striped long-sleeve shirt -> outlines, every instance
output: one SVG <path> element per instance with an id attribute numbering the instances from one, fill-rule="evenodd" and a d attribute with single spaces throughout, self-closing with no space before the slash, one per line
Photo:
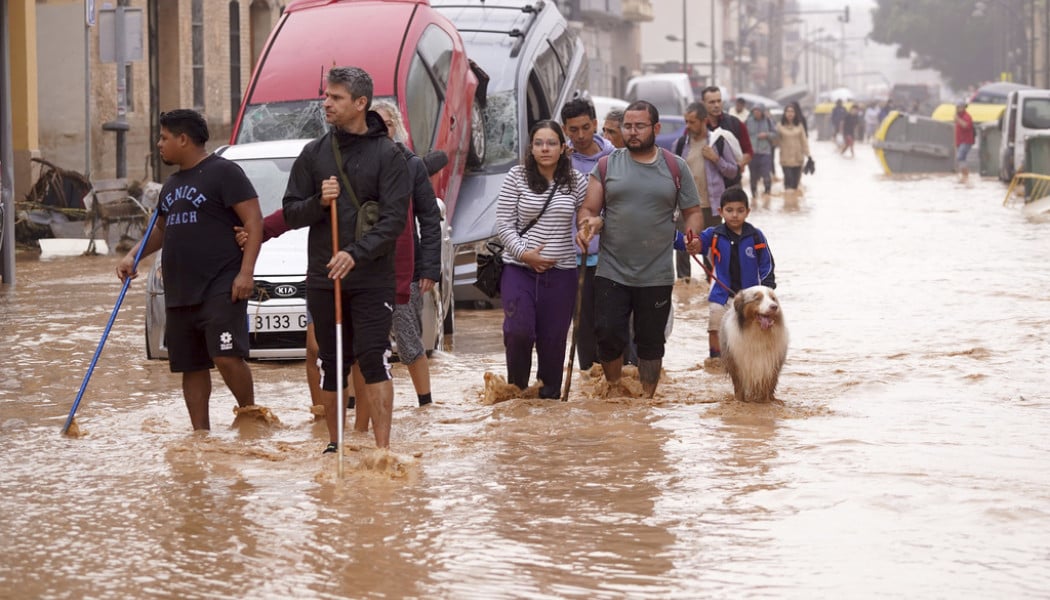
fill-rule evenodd
<path id="1" fill-rule="evenodd" d="M 586 179 L 579 172 L 572 170 L 572 191 L 561 185 L 554 193 L 549 205 L 535 225 L 523 237 L 519 233 L 534 218 L 539 214 L 550 193 L 550 188 L 538 193 L 531 190 L 526 180 L 524 167 L 518 164 L 510 170 L 502 185 L 497 201 L 497 232 L 505 248 L 504 255 L 505 262 L 526 266 L 521 257 L 526 251 L 545 245 L 540 255 L 558 261 L 554 268 L 571 269 L 576 267 L 576 252 L 572 229 L 576 214 L 585 197 L 587 185 Z"/>

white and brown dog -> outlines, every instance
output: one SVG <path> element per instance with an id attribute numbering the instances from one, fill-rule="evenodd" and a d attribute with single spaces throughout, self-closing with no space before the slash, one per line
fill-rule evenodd
<path id="1" fill-rule="evenodd" d="M 789 336 L 784 321 L 783 312 L 773 289 L 765 286 L 753 286 L 738 292 L 729 305 L 720 325 L 719 337 L 722 360 L 733 382 L 735 399 L 739 401 L 769 402 L 776 400 L 774 396 L 780 372 L 787 356 Z"/>

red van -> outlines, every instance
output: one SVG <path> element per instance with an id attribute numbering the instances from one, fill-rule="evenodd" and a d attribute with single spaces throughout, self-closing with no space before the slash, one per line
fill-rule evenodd
<path id="1" fill-rule="evenodd" d="M 479 164 L 484 160 L 484 125 L 481 117 L 483 90 L 479 90 L 479 79 L 465 53 L 460 35 L 455 27 L 424 0 L 297 0 L 290 2 L 271 33 L 251 79 L 231 135 L 231 144 L 319 137 L 326 128 L 322 103 L 327 70 L 333 66 L 356 66 L 365 69 L 373 78 L 375 99 L 388 99 L 398 104 L 410 133 L 409 145 L 419 156 L 440 149 L 449 155 L 449 165 L 432 178 L 436 194 L 445 201 L 449 217 L 453 214 L 465 166 Z"/>

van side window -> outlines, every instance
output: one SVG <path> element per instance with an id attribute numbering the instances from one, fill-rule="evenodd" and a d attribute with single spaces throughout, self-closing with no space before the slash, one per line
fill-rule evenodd
<path id="1" fill-rule="evenodd" d="M 564 70 L 554 50 L 548 43 L 544 46 L 535 63 L 533 73 L 537 79 L 547 103 L 547 107 L 553 107 L 558 105 L 559 94 L 563 87 L 565 80 Z M 548 115 L 540 118 L 550 118 Z"/>
<path id="2" fill-rule="evenodd" d="M 408 112 L 408 123 L 414 152 L 421 155 L 431 150 L 442 110 L 448 84 L 453 46 L 452 39 L 441 28 L 431 25 L 424 31 L 409 68 L 405 94 Z"/>
<path id="3" fill-rule="evenodd" d="M 1022 127 L 1029 129 L 1050 129 L 1050 98 L 1027 98 L 1023 101 L 1022 120 Z"/>
<path id="4" fill-rule="evenodd" d="M 444 97 L 444 91 L 448 86 L 453 50 L 453 42 L 447 33 L 431 24 L 424 32 L 419 42 L 418 51 L 422 56 L 425 62 L 431 69 L 441 91 Z"/>

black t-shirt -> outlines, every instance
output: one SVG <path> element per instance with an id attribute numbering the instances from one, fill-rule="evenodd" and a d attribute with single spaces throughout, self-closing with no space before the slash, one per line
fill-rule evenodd
<path id="1" fill-rule="evenodd" d="M 220 293 L 228 294 L 241 265 L 242 252 L 235 240 L 233 226 L 243 224 L 232 207 L 239 202 L 257 198 L 257 193 L 240 166 L 219 156 L 210 155 L 191 169 L 176 172 L 169 177 L 161 190 L 158 210 L 165 223 L 162 262 L 166 307 L 200 305 L 207 296 Z"/>

